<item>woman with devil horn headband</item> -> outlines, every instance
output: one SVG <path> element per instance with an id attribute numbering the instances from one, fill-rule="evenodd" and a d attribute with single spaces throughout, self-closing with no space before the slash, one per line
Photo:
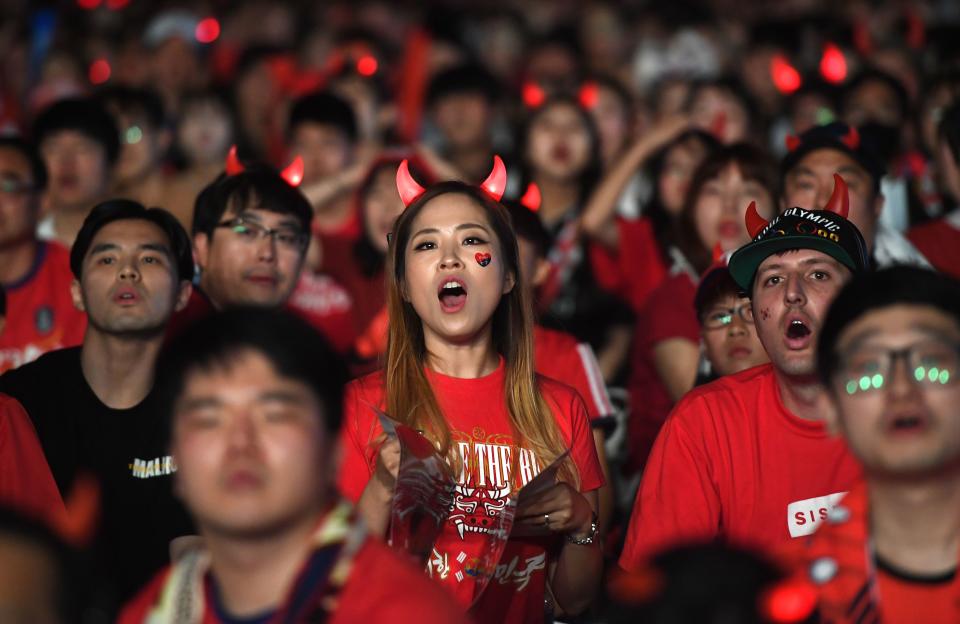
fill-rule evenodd
<path id="1" fill-rule="evenodd" d="M 425 189 L 412 179 L 404 162 L 397 173 L 398 190 L 407 206 L 394 227 L 388 250 L 387 281 L 390 325 L 385 370 L 355 381 L 348 389 L 341 443 L 344 456 L 338 480 L 341 491 L 355 501 L 373 529 L 386 533 L 399 462 L 399 446 L 385 439 L 373 408 L 378 407 L 403 424 L 422 432 L 459 477 L 453 505 L 427 563 L 430 575 L 449 587 L 479 621 L 522 622 L 542 620 L 547 584 L 561 611 L 574 614 L 585 609 L 593 599 L 602 564 L 595 518 L 596 490 L 603 482 L 582 400 L 568 388 L 534 373 L 530 305 L 519 285 L 517 241 L 500 200 L 507 176 L 502 162 L 496 157 L 493 172 L 479 188 L 459 182 L 444 182 Z M 510 518 L 512 494 L 560 457 L 559 482 L 517 510 L 513 533 L 496 561 L 486 557 L 498 542 L 496 527 Z"/>

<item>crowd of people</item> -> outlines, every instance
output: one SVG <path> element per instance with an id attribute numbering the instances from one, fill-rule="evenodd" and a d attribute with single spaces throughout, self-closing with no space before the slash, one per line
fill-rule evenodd
<path id="1" fill-rule="evenodd" d="M 960 14 L 950 1 L 730 3 L 723 0 L 457 3 L 334 2 L 77 0 L 47 7 L 18 2 L 2 9 L 0 79 L 0 612 L 18 622 L 231 623 L 326 622 L 960 622 Z"/>

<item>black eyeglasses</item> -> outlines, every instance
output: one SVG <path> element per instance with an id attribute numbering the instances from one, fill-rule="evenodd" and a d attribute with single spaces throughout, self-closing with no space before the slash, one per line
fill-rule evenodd
<path id="1" fill-rule="evenodd" d="M 253 243 L 268 237 L 281 248 L 299 252 L 305 248 L 309 240 L 307 234 L 298 229 L 289 227 L 269 228 L 257 222 L 247 220 L 241 217 L 236 218 L 217 223 L 217 228 L 229 228 L 243 240 Z"/>
<path id="2" fill-rule="evenodd" d="M 745 322 L 752 325 L 754 320 L 752 308 L 749 301 L 737 306 L 732 308 L 722 309 L 714 309 L 707 314 L 703 320 L 703 326 L 708 329 L 721 329 L 727 327 L 733 323 L 734 316 L 738 316 Z"/>
<path id="3" fill-rule="evenodd" d="M 888 349 L 869 347 L 863 347 L 841 355 L 839 368 L 834 378 L 839 387 L 852 396 L 877 391 L 889 385 L 897 360 L 903 359 L 906 364 L 909 377 L 923 388 L 935 388 L 955 384 L 960 376 L 960 343 L 926 340 L 902 349 Z"/>

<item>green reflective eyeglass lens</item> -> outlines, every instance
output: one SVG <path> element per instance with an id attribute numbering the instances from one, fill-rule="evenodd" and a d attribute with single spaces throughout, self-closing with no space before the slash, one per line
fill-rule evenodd
<path id="1" fill-rule="evenodd" d="M 138 126 L 134 125 L 127 128 L 124 135 L 124 139 L 127 144 L 135 144 L 141 141 L 143 137 L 142 131 Z"/>

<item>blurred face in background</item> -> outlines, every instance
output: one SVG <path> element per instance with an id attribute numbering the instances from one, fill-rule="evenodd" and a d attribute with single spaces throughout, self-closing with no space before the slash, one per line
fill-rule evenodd
<path id="1" fill-rule="evenodd" d="M 479 92 L 460 92 L 446 95 L 433 104 L 433 118 L 448 145 L 456 150 L 468 149 L 472 147 L 485 145 L 490 142 L 490 127 L 493 113 L 491 105 L 484 94 Z"/>
<path id="2" fill-rule="evenodd" d="M 341 129 L 332 125 L 307 122 L 301 122 L 291 132 L 290 153 L 302 156 L 304 164 L 304 183 L 312 183 L 339 173 L 351 163 L 353 156 L 353 146 L 348 137 Z"/>
<path id="3" fill-rule="evenodd" d="M 30 164 L 27 158 L 17 150 L 9 148 L 0 148 L 0 249 L 34 239 L 38 212 L 38 193 L 33 187 L 34 181 Z"/>
<path id="4" fill-rule="evenodd" d="M 597 85 L 596 100 L 594 104 L 588 108 L 599 135 L 601 156 L 605 167 L 610 166 L 622 151 L 631 137 L 631 118 L 629 109 L 619 95 L 611 87 L 604 85 Z"/>
<path id="5" fill-rule="evenodd" d="M 114 170 L 116 181 L 121 183 L 137 181 L 158 170 L 161 159 L 169 145 L 169 134 L 164 130 L 156 128 L 143 115 L 125 114 L 121 113 L 115 116 L 120 134 L 120 153 Z"/>
<path id="6" fill-rule="evenodd" d="M 536 175 L 561 183 L 572 183 L 588 167 L 591 155 L 591 134 L 583 117 L 573 103 L 560 102 L 550 105 L 546 111 L 538 112 L 528 131 L 526 157 Z"/>
<path id="7" fill-rule="evenodd" d="M 706 155 L 708 148 L 698 139 L 691 137 L 667 148 L 662 168 L 657 181 L 661 204 L 668 214 L 675 217 L 680 214 L 694 172 Z"/>
<path id="8" fill-rule="evenodd" d="M 689 104 L 689 110 L 693 123 L 696 127 L 712 134 L 720 141 L 725 144 L 730 144 L 742 141 L 748 137 L 749 127 L 749 118 L 747 109 L 743 102 L 727 89 L 715 86 L 706 86 L 697 90 Z"/>
<path id="9" fill-rule="evenodd" d="M 372 181 L 363 198 L 363 205 L 364 225 L 366 236 L 373 247 L 382 254 L 386 254 L 388 247 L 387 235 L 393 231 L 394 222 L 403 210 L 404 206 L 397 189 L 395 167 L 392 163 L 382 168 L 373 176 Z"/>
<path id="10" fill-rule="evenodd" d="M 731 163 L 719 171 L 717 176 L 704 183 L 700 190 L 694 205 L 694 219 L 700 239 L 706 249 L 713 249 L 718 242 L 724 251 L 735 250 L 752 239 L 746 229 L 744 217 L 747 208 L 751 202 L 755 202 L 760 215 L 769 220 L 774 215 L 774 198 L 760 182 L 744 177 L 740 168 L 736 163 Z"/>
<path id="11" fill-rule="evenodd" d="M 222 104 L 212 99 L 204 99 L 191 102 L 184 108 L 177 131 L 177 142 L 191 164 L 195 165 L 216 163 L 222 164 L 232 141 L 233 125 L 230 114 Z"/>
<path id="12" fill-rule="evenodd" d="M 101 144 L 79 131 L 65 129 L 54 133 L 46 137 L 39 146 L 40 152 L 48 171 L 47 199 L 52 209 L 64 209 L 89 210 L 106 192 L 111 176 L 111 166 L 107 159 L 107 152 Z"/>

